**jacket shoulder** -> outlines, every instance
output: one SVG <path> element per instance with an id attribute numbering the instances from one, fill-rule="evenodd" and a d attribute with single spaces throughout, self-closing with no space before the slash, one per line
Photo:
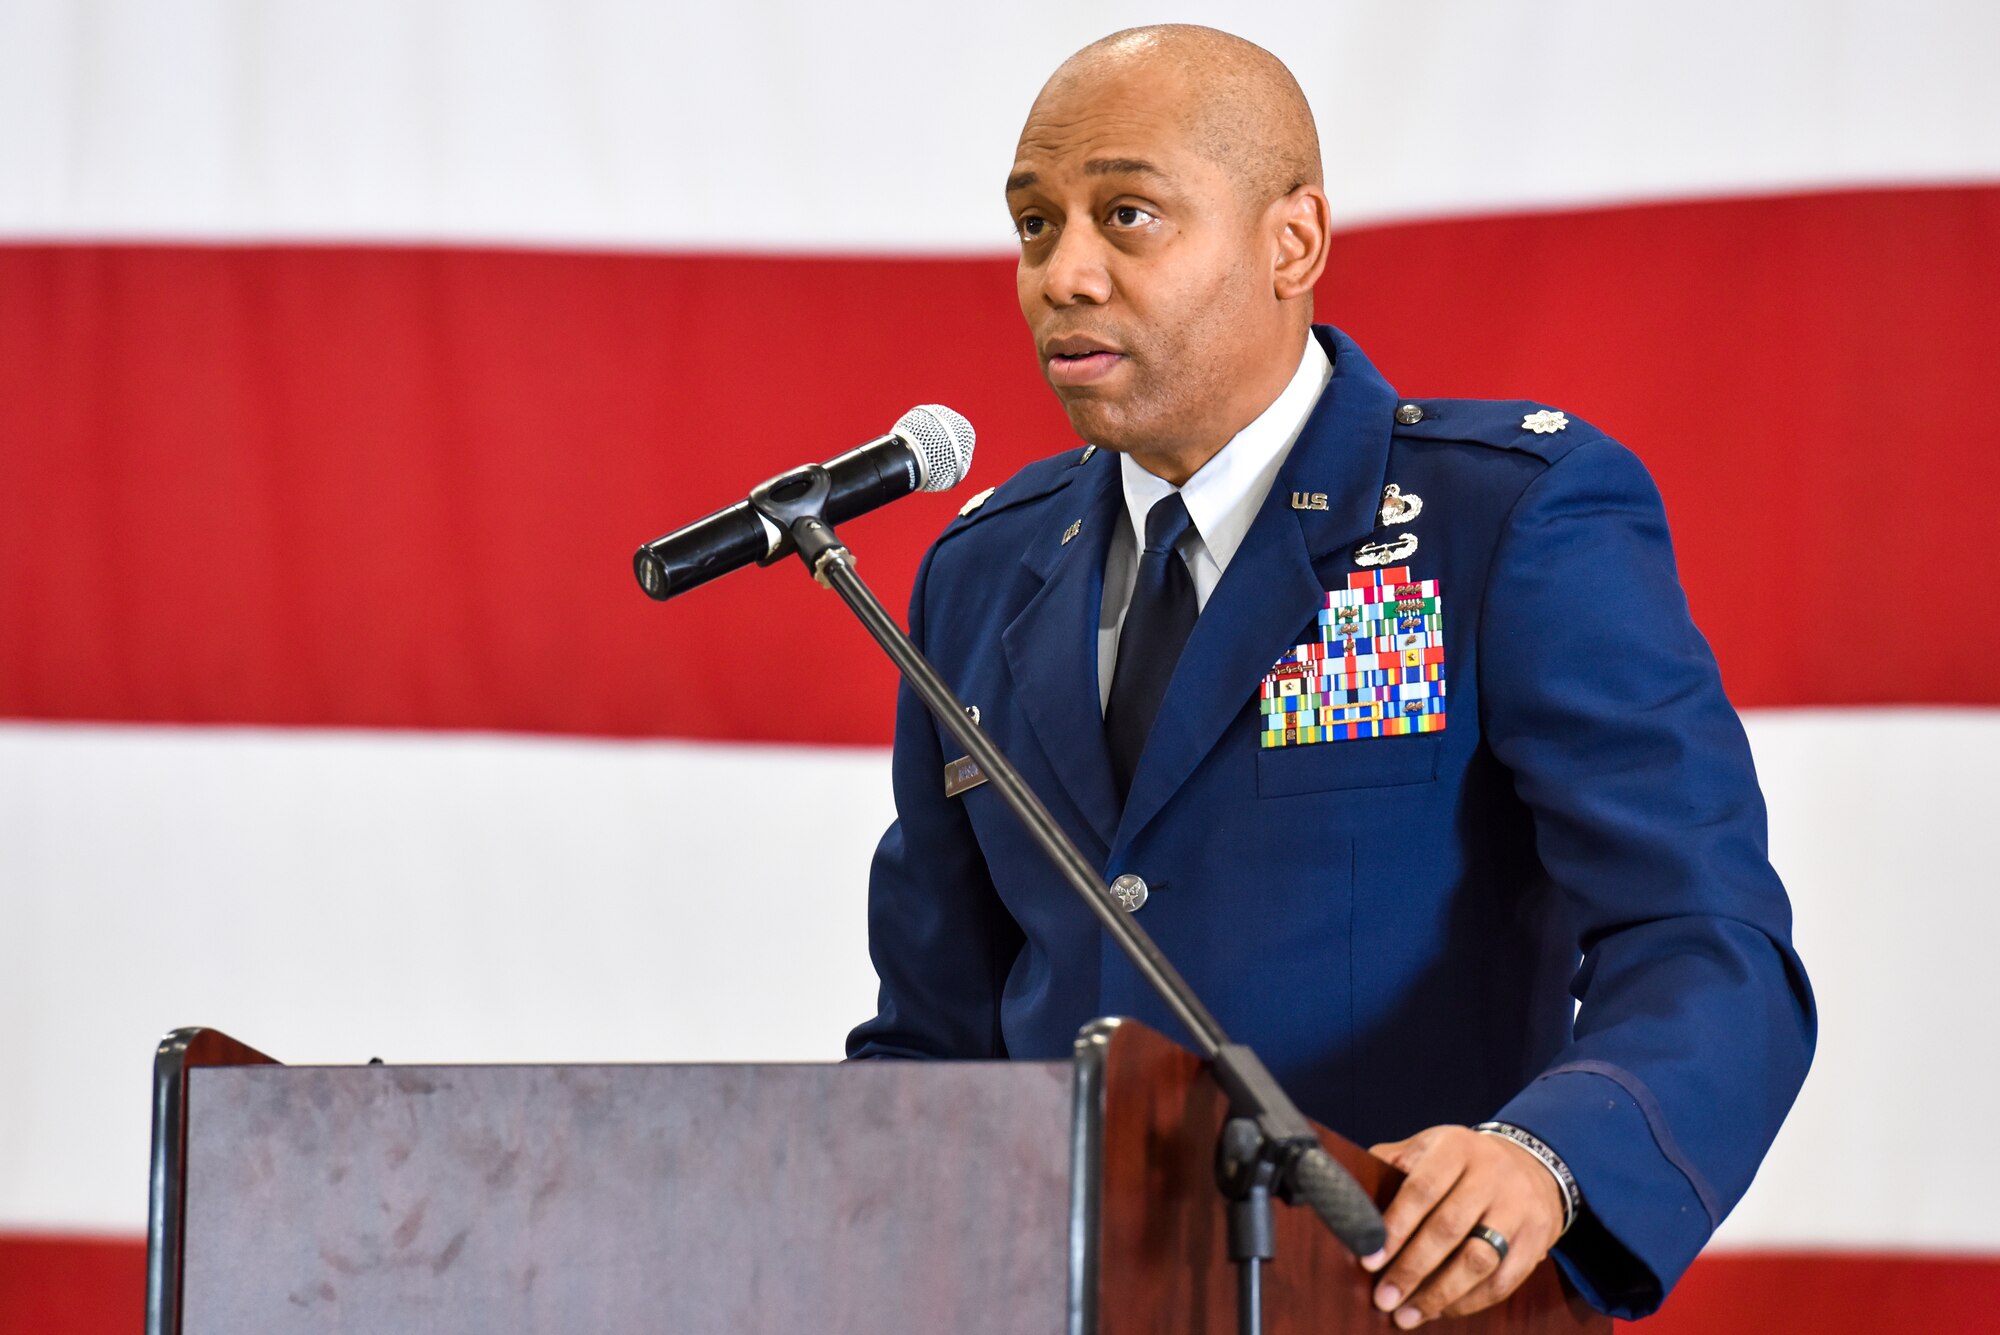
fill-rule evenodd
<path id="1" fill-rule="evenodd" d="M 1026 505 L 1066 486 L 1079 468 L 1100 452 L 1097 446 L 1083 446 L 1035 461 L 1022 468 L 1000 485 L 974 496 L 940 534 L 933 546 L 939 545 L 999 515 Z"/>
<path id="2" fill-rule="evenodd" d="M 1424 441 L 1475 445 L 1526 453 L 1551 465 L 1584 444 L 1609 438 L 1591 423 L 1542 402 L 1520 400 L 1432 399 L 1400 399 L 1395 419 L 1394 434 L 1399 441 Z"/>

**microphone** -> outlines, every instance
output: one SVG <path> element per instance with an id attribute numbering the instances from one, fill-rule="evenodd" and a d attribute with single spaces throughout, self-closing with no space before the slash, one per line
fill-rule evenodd
<path id="1" fill-rule="evenodd" d="M 960 414 L 942 405 L 921 405 L 906 412 L 889 432 L 825 463 L 830 486 L 822 517 L 829 525 L 843 523 L 918 490 L 937 492 L 954 487 L 969 470 L 975 443 L 974 427 Z M 757 512 L 745 499 L 641 546 L 634 555 L 634 570 L 643 592 L 661 602 L 748 564 L 770 564 L 792 551 L 792 538 Z"/>

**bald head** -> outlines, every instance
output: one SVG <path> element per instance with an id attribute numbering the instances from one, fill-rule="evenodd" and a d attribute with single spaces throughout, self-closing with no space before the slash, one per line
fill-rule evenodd
<path id="1" fill-rule="evenodd" d="M 1133 455 L 1143 466 L 1179 485 L 1274 400 L 1301 364 L 1311 316 L 1313 286 L 1324 269 L 1329 228 L 1316 131 L 1299 86 L 1276 58 L 1251 43 L 1207 28 L 1174 25 L 1117 32 L 1075 54 L 1048 80 L 1028 114 L 1007 181 L 1007 203 L 1021 245 L 1016 290 L 1046 376 L 1084 439 Z"/>
<path id="2" fill-rule="evenodd" d="M 1324 184 L 1316 125 L 1302 90 L 1286 66 L 1270 52 L 1240 37 L 1199 25 L 1167 24 L 1126 29 L 1093 42 L 1067 59 L 1047 81 L 1029 117 L 1049 104 L 1088 101 L 1096 90 L 1110 86 L 1139 87 L 1172 111 L 1199 152 L 1233 178 L 1246 203 L 1257 209 L 1303 185 Z"/>

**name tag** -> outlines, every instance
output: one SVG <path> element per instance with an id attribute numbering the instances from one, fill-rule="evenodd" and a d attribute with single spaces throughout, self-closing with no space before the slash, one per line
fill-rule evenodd
<path id="1" fill-rule="evenodd" d="M 944 791 L 948 798 L 958 796 L 987 782 L 987 778 L 974 758 L 968 755 L 946 763 L 944 767 Z"/>

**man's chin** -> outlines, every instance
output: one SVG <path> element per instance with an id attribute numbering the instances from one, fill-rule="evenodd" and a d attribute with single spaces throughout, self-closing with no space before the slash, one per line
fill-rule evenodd
<path id="1" fill-rule="evenodd" d="M 1131 414 L 1122 403 L 1083 393 L 1058 391 L 1063 407 L 1073 429 L 1082 441 L 1124 454 L 1143 444 L 1148 434 L 1136 425 Z"/>

